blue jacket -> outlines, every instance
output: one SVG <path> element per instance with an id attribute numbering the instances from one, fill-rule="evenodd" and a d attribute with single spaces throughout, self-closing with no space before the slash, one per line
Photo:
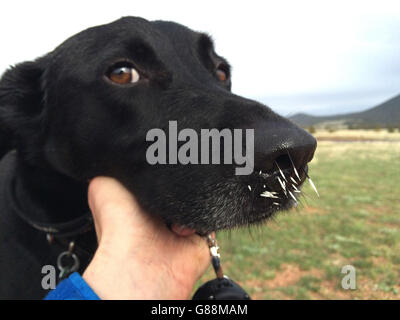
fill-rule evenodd
<path id="1" fill-rule="evenodd" d="M 56 288 L 49 293 L 45 298 L 45 300 L 101 300 L 97 295 L 92 289 L 83 279 L 79 274 L 75 272 L 75 273 L 71 274 L 68 278 L 59 283 Z"/>

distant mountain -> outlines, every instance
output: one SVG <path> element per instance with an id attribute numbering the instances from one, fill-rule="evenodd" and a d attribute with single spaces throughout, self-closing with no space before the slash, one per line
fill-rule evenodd
<path id="1" fill-rule="evenodd" d="M 366 111 L 346 114 L 342 114 L 330 116 L 314 116 L 303 113 L 299 113 L 289 117 L 295 123 L 303 127 L 308 127 L 313 126 L 317 127 L 332 126 L 350 127 L 357 128 L 365 128 L 381 126 L 382 127 L 392 127 L 390 126 L 399 127 L 400 125 L 400 95 L 398 95 Z"/>

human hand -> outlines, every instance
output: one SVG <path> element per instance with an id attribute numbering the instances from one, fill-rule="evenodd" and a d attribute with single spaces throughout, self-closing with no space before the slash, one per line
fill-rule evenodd
<path id="1" fill-rule="evenodd" d="M 141 209 L 134 196 L 115 179 L 106 177 L 96 177 L 90 183 L 88 193 L 88 201 L 94 218 L 94 222 L 99 245 L 94 257 L 85 271 L 83 277 L 101 299 L 188 299 L 197 280 L 206 270 L 210 263 L 210 257 L 208 247 L 205 239 L 186 229 L 179 233 L 179 228 L 172 228 L 175 232 L 171 231 L 160 219 L 149 214 Z"/>

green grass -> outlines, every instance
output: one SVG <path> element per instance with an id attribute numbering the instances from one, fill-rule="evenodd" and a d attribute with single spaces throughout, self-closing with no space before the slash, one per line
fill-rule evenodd
<path id="1" fill-rule="evenodd" d="M 254 298 L 263 299 L 351 299 L 400 298 L 400 143 L 342 143 L 320 142 L 314 162 L 310 164 L 310 174 L 321 195 L 318 199 L 308 184 L 304 188 L 305 195 L 299 209 L 278 215 L 276 219 L 261 227 L 223 232 L 217 235 L 221 250 L 223 266 L 226 274 L 243 285 Z M 353 265 L 357 272 L 357 290 L 345 290 L 341 288 L 341 268 L 348 264 Z M 214 276 L 210 270 L 200 281 L 204 282 Z"/>

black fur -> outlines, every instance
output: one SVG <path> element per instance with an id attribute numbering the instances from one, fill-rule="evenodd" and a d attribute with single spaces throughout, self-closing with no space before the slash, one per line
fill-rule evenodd
<path id="1" fill-rule="evenodd" d="M 262 191 L 262 185 L 268 181 L 257 174 L 258 170 L 273 173 L 274 161 L 290 152 L 297 169 L 304 168 L 313 155 L 316 144 L 314 139 L 304 131 L 261 104 L 232 94 L 230 80 L 221 83 L 215 75 L 216 64 L 222 64 L 228 76 L 231 71 L 228 62 L 214 52 L 212 41 L 207 35 L 195 32 L 179 24 L 159 21 L 151 22 L 140 18 L 126 17 L 109 24 L 88 29 L 70 38 L 52 52 L 32 62 L 25 62 L 6 71 L 0 82 L 0 156 L 12 149 L 17 149 L 15 175 L 20 183 L 16 200 L 24 212 L 37 222 L 63 222 L 87 212 L 86 195 L 87 181 L 95 176 L 104 175 L 116 177 L 135 194 L 143 208 L 162 217 L 168 223 L 177 223 L 194 228 L 201 233 L 258 222 L 270 217 L 277 211 L 270 200 L 258 196 Z M 148 130 L 159 127 L 168 132 L 168 121 L 177 120 L 179 129 L 191 128 L 199 132 L 203 128 L 255 129 L 255 173 L 248 176 L 235 176 L 233 165 L 149 165 L 145 160 L 146 148 L 151 144 L 144 139 Z M 125 87 L 110 83 L 104 75 L 112 64 L 121 59 L 131 60 L 146 79 L 139 84 Z M 36 255 L 39 246 L 33 245 L 20 253 Z M 293 203 L 282 196 L 280 209 L 288 209 Z M 9 260 L 7 266 L 1 265 L 0 275 L 9 272 L 14 262 Z M 45 263 L 39 256 L 34 262 L 39 266 Z M 274 189 L 280 192 L 276 182 L 270 181 Z M 291 170 L 282 160 L 283 170 Z M 32 278 L 39 279 L 41 274 L 31 274 Z M 252 193 L 248 189 L 248 184 L 253 186 Z M 39 297 L 39 289 L 32 296 Z M 0 230 L 3 237 L 7 230 Z M 12 239 L 12 235 L 7 234 L 7 239 Z"/>

